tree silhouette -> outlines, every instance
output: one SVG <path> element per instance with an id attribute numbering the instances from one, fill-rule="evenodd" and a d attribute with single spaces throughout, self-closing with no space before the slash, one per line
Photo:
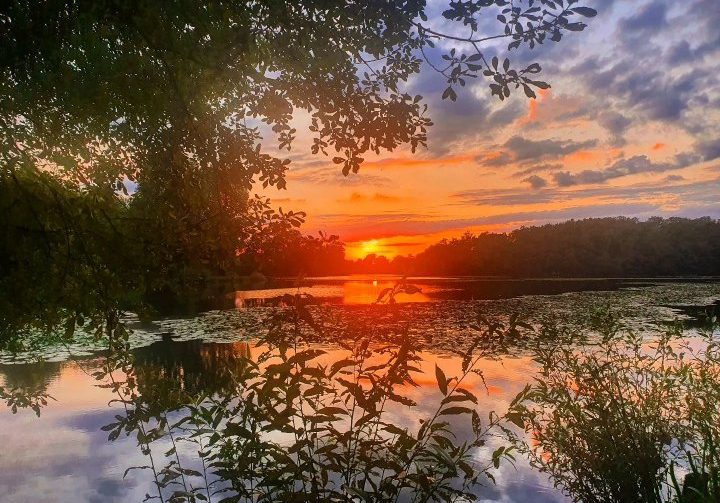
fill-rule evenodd
<path id="1" fill-rule="evenodd" d="M 458 239 L 445 240 L 429 247 L 405 264 L 406 272 L 417 274 L 466 275 L 531 277 L 623 277 L 701 275 L 710 276 L 720 274 L 716 258 L 720 252 L 720 222 L 708 217 L 694 219 L 653 217 L 644 222 L 630 217 L 575 220 L 535 227 L 524 227 L 507 234 L 484 233 L 476 236 L 469 233 Z"/>
<path id="2" fill-rule="evenodd" d="M 532 98 L 532 87 L 548 87 L 536 78 L 540 68 L 535 62 L 522 69 L 512 68 L 508 58 L 485 58 L 482 43 L 505 38 L 509 50 L 559 40 L 565 32 L 584 29 L 583 19 L 596 13 L 572 0 L 450 2 L 441 19 L 468 34 L 442 33 L 436 19 L 427 19 L 425 2 L 416 0 L 253 2 L 205 2 L 73 1 L 63 2 L 5 2 L 0 8 L 0 125 L 3 143 L 0 149 L 0 190 L 10 212 L 1 217 L 6 258 L 0 285 L 31 283 L 24 271 L 60 271 L 61 293 L 44 300 L 54 313 L 73 308 L 82 293 L 105 300 L 95 310 L 110 312 L 120 304 L 138 306 L 140 298 L 188 298 L 206 289 L 208 279 L 238 271 L 238 257 L 254 249 L 258 237 L 275 231 L 288 232 L 303 221 L 303 213 L 275 213 L 267 201 L 250 196 L 253 185 L 285 187 L 289 159 L 268 152 L 268 142 L 289 150 L 298 133 L 290 120 L 300 113 L 308 116 L 313 153 L 330 156 L 346 175 L 359 170 L 366 152 L 380 153 L 408 144 L 413 151 L 424 145 L 431 122 L 422 98 L 405 92 L 406 82 L 426 64 L 436 69 L 449 84 L 442 98 L 456 100 L 457 89 L 473 78 L 487 78 L 493 94 L 503 99 L 519 87 Z M 480 35 L 479 19 L 498 19 L 498 33 Z M 437 40 L 451 41 L 456 47 L 443 54 L 436 46 Z M 42 251 L 42 256 L 21 254 L 26 247 Z M 75 206 L 81 199 L 85 215 L 78 215 Z"/>

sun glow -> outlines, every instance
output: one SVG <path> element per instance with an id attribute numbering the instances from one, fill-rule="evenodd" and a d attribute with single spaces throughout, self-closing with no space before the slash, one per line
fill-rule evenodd
<path id="1" fill-rule="evenodd" d="M 361 247 L 362 254 L 366 256 L 370 254 L 377 254 L 380 248 L 378 240 L 370 240 L 362 242 Z"/>
<path id="2" fill-rule="evenodd" d="M 350 242 L 346 244 L 346 255 L 349 259 L 354 260 L 363 259 L 369 255 L 385 256 L 389 258 L 397 254 L 384 240 L 376 239 L 370 239 L 370 240 Z"/>

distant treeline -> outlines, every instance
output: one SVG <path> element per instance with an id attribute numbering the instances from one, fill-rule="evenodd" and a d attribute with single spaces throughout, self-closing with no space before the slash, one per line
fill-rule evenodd
<path id="1" fill-rule="evenodd" d="M 275 260 L 261 268 L 265 274 L 282 275 L 320 275 L 350 273 L 391 273 L 411 275 L 467 275 L 521 277 L 621 277 L 700 275 L 720 275 L 720 221 L 707 217 L 694 219 L 654 217 L 644 221 L 633 218 L 618 217 L 575 220 L 535 227 L 523 227 L 508 233 L 466 234 L 459 238 L 442 240 L 415 256 L 398 256 L 391 260 L 381 256 L 370 255 L 363 260 L 351 261 L 344 260 L 343 245 L 337 238 L 298 238 L 292 244 L 287 242 L 283 260 Z"/>

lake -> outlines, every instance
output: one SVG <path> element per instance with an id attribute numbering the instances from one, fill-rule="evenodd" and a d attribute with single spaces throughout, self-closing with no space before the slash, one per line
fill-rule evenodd
<path id="1" fill-rule="evenodd" d="M 589 337 L 576 345 L 596 343 L 601 331 L 582 320 L 596 320 L 602 310 L 611 310 L 624 328 L 653 337 L 673 322 L 684 322 L 679 339 L 693 340 L 708 310 L 716 310 L 720 299 L 720 281 L 676 279 L 505 280 L 488 278 L 414 278 L 407 281 L 421 290 L 412 294 L 398 291 L 393 305 L 373 303 L 385 289 L 392 289 L 401 280 L 397 277 L 312 278 L 299 284 L 291 280 L 277 282 L 273 288 L 236 292 L 221 300 L 225 308 L 189 316 L 142 321 L 128 313 L 123 320 L 129 329 L 130 359 L 136 381 L 136 393 L 158 410 L 169 409 L 168 419 L 181 417 L 174 410 L 180 397 L 222 393 L 228 389 L 234 368 L 242 368 L 245 359 L 257 360 L 266 347 L 255 343 L 271 329 L 269 318 L 299 293 L 319 330 L 311 345 L 324 351 L 321 360 L 331 362 L 345 354 L 335 337 L 353 327 L 376 331 L 401 332 L 411 339 L 420 358 L 413 376 L 415 386 L 402 386 L 405 396 L 418 404 L 412 408 L 396 403 L 387 409 L 391 423 L 417 430 L 419 417 L 430 415 L 444 395 L 438 390 L 436 365 L 448 376 L 461 375 L 463 359 L 457 352 L 472 343 L 478 320 L 504 320 L 513 315 L 535 328 L 550 318 L 583 327 Z M 98 376 L 107 363 L 102 344 L 81 335 L 73 344 L 40 348 L 20 355 L 0 354 L 0 384 L 8 388 L 47 393 L 51 398 L 38 417 L 30 410 L 0 410 L 0 502 L 89 502 L 142 501 L 147 494 L 156 494 L 152 470 L 125 470 L 150 463 L 138 444 L 135 430 L 129 437 L 123 430 L 114 440 L 108 440 L 112 425 L 128 414 L 108 376 Z M 506 344 L 495 354 L 485 354 L 478 364 L 483 372 L 468 375 L 462 385 L 477 396 L 477 406 L 486 416 L 490 410 L 503 414 L 516 395 L 539 373 L 535 350 L 542 341 L 519 338 Z M 556 502 L 571 501 L 547 474 L 535 469 L 520 453 L 513 464 L 504 461 L 493 473 L 496 482 L 487 481 L 473 490 L 482 502 Z M 473 454 L 486 459 L 506 440 L 491 435 Z M 155 464 L 172 445 L 163 437 L 153 447 Z M 458 421 L 456 434 L 462 438 L 470 433 Z M 184 456 L 193 457 L 193 447 L 178 447 Z M 122 370 L 114 377 L 123 380 Z M 716 327 L 712 337 L 720 336 Z"/>

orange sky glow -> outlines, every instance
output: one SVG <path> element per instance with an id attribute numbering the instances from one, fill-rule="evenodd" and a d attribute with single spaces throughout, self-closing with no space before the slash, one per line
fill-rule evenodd
<path id="1" fill-rule="evenodd" d="M 617 2 L 607 11 L 601 28 L 591 28 L 570 42 L 568 61 L 561 64 L 539 52 L 536 57 L 553 89 L 539 92 L 537 100 L 529 100 L 519 92 L 503 103 L 490 96 L 486 82 L 476 81 L 463 89 L 456 103 L 440 100 L 444 79 L 424 71 L 408 82 L 409 92 L 423 95 L 434 124 L 428 132 L 428 148 L 411 153 L 407 147 L 366 157 L 360 171 L 345 177 L 329 157 L 311 155 L 307 115 L 298 114 L 293 121 L 299 135 L 291 153 L 287 190 L 268 189 L 263 193 L 284 209 L 303 210 L 308 216 L 302 232 L 313 235 L 320 231 L 337 235 L 346 243 L 346 257 L 356 260 L 372 253 L 389 257 L 419 253 L 430 244 L 468 232 L 507 232 L 519 227 L 592 217 L 709 216 L 720 219 L 720 139 L 720 107 L 702 106 L 672 87 L 675 82 L 683 83 L 709 60 L 698 59 L 675 65 L 662 74 L 665 93 L 628 92 L 639 63 L 625 53 L 628 42 L 619 32 L 622 23 L 642 14 L 641 9 Z M 670 36 L 652 49 L 659 59 L 670 58 L 675 40 Z M 706 99 L 720 103 L 720 84 L 705 83 Z M 666 17 L 688 15 L 679 4 L 662 14 Z"/>

